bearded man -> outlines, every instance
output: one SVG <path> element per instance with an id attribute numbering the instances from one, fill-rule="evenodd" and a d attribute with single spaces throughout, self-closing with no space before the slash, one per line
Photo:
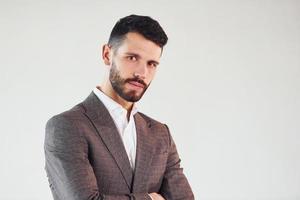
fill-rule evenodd
<path id="1" fill-rule="evenodd" d="M 162 54 L 163 48 L 168 39 L 164 31 L 157 21 L 147 16 L 130 15 L 119 20 L 115 25 L 110 35 L 108 43 L 103 46 L 102 53 L 102 59 L 109 71 L 107 76 L 101 85 L 97 86 L 85 100 L 69 110 L 52 117 L 47 123 L 44 147 L 45 151 L 46 164 L 45 168 L 52 193 L 55 200 L 127 200 L 131 199 L 142 200 L 193 200 L 194 198 L 191 188 L 180 166 L 180 159 L 174 142 L 167 126 L 137 111 L 135 102 L 139 101 L 149 86 L 154 77 Z"/>

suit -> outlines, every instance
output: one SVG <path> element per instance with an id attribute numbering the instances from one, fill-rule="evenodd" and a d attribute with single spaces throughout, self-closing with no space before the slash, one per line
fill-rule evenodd
<path id="1" fill-rule="evenodd" d="M 67 111 L 52 117 L 47 123 L 44 147 L 45 153 L 46 170 L 50 187 L 55 200 L 97 200 L 104 199 L 111 200 L 146 199 L 151 200 L 148 193 L 155 192 L 160 193 L 165 199 L 169 200 L 183 199 L 190 200 L 194 199 L 192 191 L 180 165 L 180 160 L 173 140 L 166 125 L 154 120 L 139 112 L 134 115 L 137 135 L 136 165 L 133 171 L 131 167 L 122 140 L 114 123 L 107 109 L 94 93 L 91 93 L 84 101 Z"/>

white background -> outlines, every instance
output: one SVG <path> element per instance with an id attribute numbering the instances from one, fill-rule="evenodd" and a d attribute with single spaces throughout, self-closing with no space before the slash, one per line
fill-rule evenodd
<path id="1" fill-rule="evenodd" d="M 105 43 L 114 24 L 120 18 L 133 13 L 152 16 L 161 23 L 169 37 L 156 78 L 139 105 L 141 111 L 169 125 L 182 159 L 182 165 L 195 194 L 196 199 L 207 200 L 300 200 L 300 6 L 300 1 L 290 0 L 168 1 L 151 0 L 145 1 L 74 1 L 64 1 L 44 0 L 28 1 L 0 0 L 0 111 L 0 135 L 0 200 L 48 200 L 52 199 L 44 168 L 44 157 L 43 146 L 45 122 L 53 115 L 68 109 L 83 100 L 103 78 L 104 66 L 100 58 L 101 46 Z"/>

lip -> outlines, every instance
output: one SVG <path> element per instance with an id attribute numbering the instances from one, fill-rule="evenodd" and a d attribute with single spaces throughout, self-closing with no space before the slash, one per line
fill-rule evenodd
<path id="1" fill-rule="evenodd" d="M 136 87 L 140 88 L 144 88 L 144 85 L 138 82 L 134 81 L 129 81 L 128 83 Z"/>

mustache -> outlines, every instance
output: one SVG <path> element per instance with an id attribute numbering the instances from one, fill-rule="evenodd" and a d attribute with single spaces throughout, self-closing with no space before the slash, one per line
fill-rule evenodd
<path id="1" fill-rule="evenodd" d="M 133 81 L 137 82 L 141 84 L 142 84 L 146 89 L 147 85 L 143 80 L 138 78 L 139 77 L 135 77 L 133 78 L 129 78 L 124 81 L 127 82 Z"/>

